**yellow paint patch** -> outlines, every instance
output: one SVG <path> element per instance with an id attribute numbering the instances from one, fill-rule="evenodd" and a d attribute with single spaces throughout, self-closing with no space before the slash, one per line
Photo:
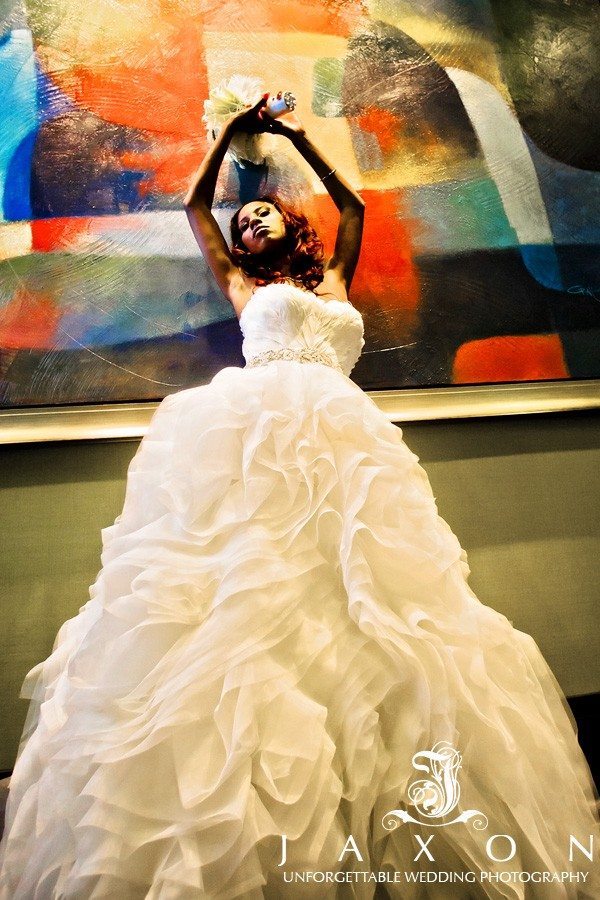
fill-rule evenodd
<path id="1" fill-rule="evenodd" d="M 170 27 L 170 17 L 144 0 L 96 0 L 92 3 L 82 4 L 80 0 L 61 0 L 60 19 L 47 34 L 43 34 L 42 43 L 67 54 L 72 65 L 96 68 L 111 62 L 120 62 L 130 53 L 136 56 L 137 47 L 146 47 L 150 35 L 155 42 L 163 40 Z M 174 7 L 172 19 L 176 19 L 177 7 Z"/>
<path id="2" fill-rule="evenodd" d="M 224 56 L 231 51 L 240 51 L 255 55 L 252 68 L 267 73 L 269 68 L 264 64 L 265 55 L 274 54 L 279 58 L 300 57 L 308 57 L 314 59 L 324 57 L 343 58 L 347 52 L 347 39 L 340 36 L 299 32 L 281 32 L 268 34 L 263 32 L 248 33 L 242 32 L 219 32 L 204 30 L 202 34 L 202 42 L 206 51 L 217 51 Z M 249 74 L 245 72 L 237 74 Z"/>
<path id="3" fill-rule="evenodd" d="M 26 222 L 0 224 L 0 259 L 4 260 L 26 255 L 31 252 L 32 246 L 32 233 L 30 223 Z"/>

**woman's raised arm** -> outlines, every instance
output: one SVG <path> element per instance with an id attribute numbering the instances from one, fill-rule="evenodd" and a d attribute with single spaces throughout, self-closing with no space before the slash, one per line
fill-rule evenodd
<path id="1" fill-rule="evenodd" d="M 268 130 L 287 136 L 323 182 L 340 213 L 340 221 L 338 227 L 334 252 L 325 269 L 323 283 L 330 291 L 338 296 L 344 292 L 348 292 L 359 257 L 362 239 L 365 203 L 360 195 L 325 157 L 309 138 L 296 115 L 292 113 L 276 121 Z"/>
<path id="2" fill-rule="evenodd" d="M 264 96 L 257 104 L 233 116 L 222 128 L 215 142 L 210 148 L 194 177 L 184 201 L 184 207 L 194 235 L 205 259 L 224 295 L 231 301 L 230 290 L 231 284 L 240 277 L 240 271 L 233 259 L 226 241 L 216 220 L 211 212 L 219 171 L 231 139 L 237 131 L 253 131 L 259 109 L 267 102 Z M 256 130 L 262 130 L 258 124 Z"/>
<path id="3" fill-rule="evenodd" d="M 293 144 L 315 171 L 327 189 L 331 198 L 340 212 L 340 217 L 333 255 L 327 264 L 323 276 L 323 282 L 327 289 L 338 295 L 342 289 L 348 294 L 360 254 L 365 213 L 365 202 L 362 198 L 338 171 L 330 164 L 307 136 L 303 130 L 292 137 Z"/>
<path id="4" fill-rule="evenodd" d="M 323 283 L 332 293 L 339 295 L 340 289 L 349 290 L 359 258 L 362 240 L 365 202 L 346 180 L 325 158 L 308 137 L 304 131 L 300 131 L 291 138 L 295 147 L 312 167 L 323 182 L 334 203 L 340 212 L 340 217 L 333 254 L 325 267 Z"/>

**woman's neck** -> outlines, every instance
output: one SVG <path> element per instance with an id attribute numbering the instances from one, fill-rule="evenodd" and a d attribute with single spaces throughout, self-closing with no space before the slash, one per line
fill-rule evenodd
<path id="1" fill-rule="evenodd" d="M 271 266 L 272 271 L 280 272 L 283 277 L 290 277 L 291 269 L 290 260 L 283 260 L 277 260 L 272 263 Z"/>

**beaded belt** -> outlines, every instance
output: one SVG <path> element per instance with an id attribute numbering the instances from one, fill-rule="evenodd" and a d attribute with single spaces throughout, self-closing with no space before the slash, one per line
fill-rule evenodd
<path id="1" fill-rule="evenodd" d="M 317 350 L 313 348 L 294 349 L 287 347 L 276 350 L 266 350 L 250 358 L 246 364 L 246 368 L 263 365 L 273 360 L 294 360 L 300 362 L 316 362 L 325 364 L 338 370 L 343 371 L 332 353 Z"/>

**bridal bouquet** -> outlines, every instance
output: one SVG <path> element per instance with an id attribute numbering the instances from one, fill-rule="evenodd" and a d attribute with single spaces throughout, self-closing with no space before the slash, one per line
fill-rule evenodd
<path id="1" fill-rule="evenodd" d="M 215 140 L 223 125 L 232 115 L 243 110 L 248 104 L 253 105 L 257 103 L 266 91 L 257 77 L 235 75 L 218 83 L 209 93 L 209 98 L 204 101 L 204 113 L 202 120 L 206 125 L 208 136 Z M 240 132 L 234 135 L 226 153 L 244 169 L 246 163 L 257 165 L 263 164 L 266 158 L 273 150 L 273 136 L 265 133 L 253 134 Z"/>

